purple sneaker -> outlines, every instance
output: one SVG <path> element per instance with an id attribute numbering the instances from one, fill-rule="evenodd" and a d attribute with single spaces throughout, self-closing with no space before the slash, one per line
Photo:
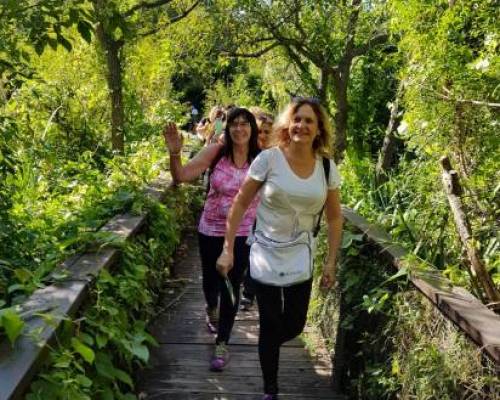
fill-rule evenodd
<path id="1" fill-rule="evenodd" d="M 217 307 L 211 308 L 210 309 L 207 305 L 206 310 L 206 315 L 207 313 L 206 319 L 206 323 L 208 331 L 213 334 L 217 334 L 218 322 L 218 320 Z"/>
<path id="2" fill-rule="evenodd" d="M 210 366 L 210 370 L 215 372 L 219 372 L 223 370 L 229 361 L 229 352 L 225 343 L 221 342 L 222 343 L 216 344 L 213 358 L 211 359 Z"/>
<path id="3" fill-rule="evenodd" d="M 275 394 L 264 394 L 264 397 L 263 395 L 262 400 L 278 400 L 278 396 Z"/>

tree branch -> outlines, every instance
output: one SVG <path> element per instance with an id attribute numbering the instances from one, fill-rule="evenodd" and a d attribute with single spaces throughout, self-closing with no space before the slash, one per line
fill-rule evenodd
<path id="1" fill-rule="evenodd" d="M 125 18 L 129 17 L 133 14 L 140 9 L 151 9 L 159 7 L 163 5 L 165 5 L 171 2 L 173 0 L 156 0 L 158 1 L 151 2 L 143 1 L 137 4 L 123 14 L 124 19 Z"/>
<path id="2" fill-rule="evenodd" d="M 483 101 L 468 99 L 464 99 L 454 98 L 448 95 L 442 94 L 444 93 L 435 92 L 436 95 L 440 98 L 447 101 L 458 103 L 462 103 L 474 105 L 479 106 L 486 106 L 492 108 L 500 108 L 500 103 L 495 103 Z"/>
<path id="3" fill-rule="evenodd" d="M 177 15 L 169 19 L 170 20 L 166 23 L 149 31 L 139 34 L 139 36 L 144 37 L 151 35 L 156 33 L 162 29 L 167 27 L 181 20 L 189 15 L 198 5 L 201 1 L 202 0 L 196 0 L 190 7 L 180 14 Z"/>
<path id="4" fill-rule="evenodd" d="M 367 53 L 369 49 L 381 44 L 386 43 L 389 37 L 390 36 L 386 33 L 380 33 L 371 38 L 368 42 L 362 45 L 358 46 L 354 48 L 352 53 L 353 57 L 356 57 L 361 56 Z"/>
<path id="5" fill-rule="evenodd" d="M 268 46 L 258 51 L 251 53 L 241 53 L 225 51 L 224 54 L 229 56 L 232 57 L 253 58 L 257 58 L 263 55 L 279 45 L 279 43 L 278 42 L 274 42 Z"/>

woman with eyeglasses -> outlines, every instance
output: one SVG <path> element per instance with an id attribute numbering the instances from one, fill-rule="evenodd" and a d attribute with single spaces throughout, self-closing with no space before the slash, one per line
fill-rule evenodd
<path id="1" fill-rule="evenodd" d="M 227 348 L 239 303 L 239 291 L 244 272 L 248 267 L 249 247 L 246 242 L 255 218 L 257 199 L 250 203 L 247 210 L 241 216 L 241 223 L 234 233 L 234 245 L 231 254 L 234 260 L 234 266 L 230 272 L 220 275 L 216 269 L 216 261 L 221 252 L 225 234 L 227 213 L 245 178 L 250 165 L 259 152 L 257 141 L 258 132 L 255 118 L 246 108 L 234 108 L 229 113 L 224 133 L 224 143 L 209 144 L 184 166 L 181 161 L 182 139 L 174 123 L 167 123 L 163 133 L 170 156 L 170 170 L 175 183 L 194 181 L 206 171 L 210 170 L 208 193 L 198 227 L 199 248 L 202 266 L 203 290 L 206 302 L 207 326 L 210 332 L 217 333 L 214 354 L 209 367 L 215 371 L 222 371 L 229 359 L 229 353 Z"/>
<path id="2" fill-rule="evenodd" d="M 248 175 L 233 203 L 228 215 L 223 251 L 217 261 L 217 267 L 221 274 L 226 274 L 234 268 L 233 250 L 237 231 L 248 207 L 254 203 L 257 192 L 260 196 L 250 258 L 250 273 L 255 282 L 260 319 L 259 354 L 264 383 L 264 400 L 276 400 L 278 396 L 278 369 L 280 348 L 283 343 L 294 338 L 301 333 L 305 325 L 312 284 L 312 271 L 306 269 L 300 280 L 286 269 L 297 261 L 286 257 L 289 252 L 281 253 L 282 245 L 295 244 L 299 238 L 305 237 L 310 248 L 314 248 L 313 232 L 319 225 L 319 219 L 324 207 L 328 231 L 328 256 L 322 268 L 321 286 L 329 289 L 335 284 L 337 252 L 340 244 L 343 221 L 340 204 L 340 179 L 335 163 L 327 158 L 331 132 L 327 115 L 322 106 L 314 99 L 298 98 L 292 101 L 280 116 L 273 129 L 276 146 L 261 152 L 250 167 Z M 268 271 L 263 269 L 266 254 L 283 256 L 281 265 L 267 265 Z M 264 236 L 268 245 L 267 253 L 257 253 L 257 246 Z M 264 255 L 260 259 L 253 256 L 254 246 L 257 254 Z M 281 286 L 280 279 L 285 283 Z"/>

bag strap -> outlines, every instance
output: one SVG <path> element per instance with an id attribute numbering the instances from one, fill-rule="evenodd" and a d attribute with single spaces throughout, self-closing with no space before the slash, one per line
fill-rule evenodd
<path id="1" fill-rule="evenodd" d="M 328 194 L 329 172 L 330 174 L 330 161 L 327 157 L 322 157 L 322 161 L 326 182 L 327 192 L 327 196 Z M 313 231 L 313 237 L 317 237 L 318 233 L 319 233 L 321 221 L 323 213 L 325 207 L 324 203 L 319 213 L 317 223 Z"/>
<path id="2" fill-rule="evenodd" d="M 208 194 L 210 190 L 210 179 L 213 172 L 216 166 L 222 158 L 224 155 L 222 149 L 220 147 L 219 151 L 207 170 L 205 172 L 207 175 L 207 183 L 206 185 L 205 200 L 208 196 Z"/>

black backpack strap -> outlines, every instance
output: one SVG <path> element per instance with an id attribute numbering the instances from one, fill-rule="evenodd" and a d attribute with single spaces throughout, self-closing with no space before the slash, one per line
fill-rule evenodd
<path id="1" fill-rule="evenodd" d="M 325 157 L 322 157 L 322 161 L 326 182 L 327 192 L 328 194 L 328 188 L 330 169 L 330 162 L 329 158 Z M 324 203 L 319 213 L 317 223 L 313 231 L 313 237 L 317 237 L 318 234 L 320 229 L 321 220 L 325 206 L 325 204 Z"/>

